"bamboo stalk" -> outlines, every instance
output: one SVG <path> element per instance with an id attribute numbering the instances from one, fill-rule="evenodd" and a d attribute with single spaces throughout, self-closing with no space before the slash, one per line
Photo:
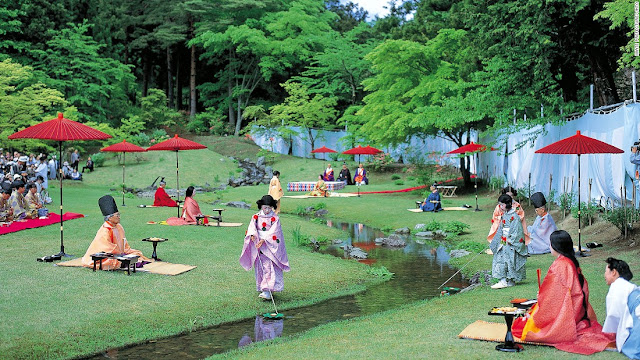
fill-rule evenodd
<path id="1" fill-rule="evenodd" d="M 531 193 L 531 174 L 529 171 L 528 178 L 528 206 L 531 206 L 531 199 L 530 201 Z"/>
<path id="2" fill-rule="evenodd" d="M 551 195 L 552 187 L 552 175 L 550 172 L 549 177 L 550 177 L 549 188 L 549 193 L 548 191 L 549 196 Z M 550 199 L 549 204 L 549 210 L 551 210 L 551 207 L 553 203 L 554 199 Z"/>
<path id="3" fill-rule="evenodd" d="M 624 218 L 623 222 L 624 230 L 623 234 L 625 239 L 627 238 L 627 227 L 626 208 L 626 201 L 624 197 L 623 189 L 622 185 L 620 188 L 621 194 L 621 200 L 624 213 Z"/>

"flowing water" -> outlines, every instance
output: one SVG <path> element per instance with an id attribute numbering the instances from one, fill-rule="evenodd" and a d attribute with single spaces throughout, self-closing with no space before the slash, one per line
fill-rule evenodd
<path id="1" fill-rule="evenodd" d="M 342 244 L 332 245 L 321 251 L 344 258 L 344 251 L 340 246 L 345 244 L 361 248 L 369 254 L 367 260 L 360 260 L 375 267 L 384 266 L 395 275 L 391 280 L 369 288 L 361 293 L 328 300 L 318 304 L 284 311 L 285 318 L 278 320 L 268 320 L 260 316 L 243 321 L 220 325 L 182 335 L 120 349 L 111 349 L 90 359 L 102 359 L 106 358 L 123 359 L 133 358 L 140 359 L 201 359 L 214 354 L 221 353 L 256 342 L 283 336 L 293 335 L 325 323 L 381 312 L 412 302 L 440 295 L 439 286 L 457 271 L 448 264 L 449 254 L 443 247 L 433 247 L 408 239 L 406 248 L 392 249 L 375 245 L 374 238 L 385 237 L 381 231 L 363 225 L 328 221 L 327 225 L 342 229 L 350 235 Z M 457 287 L 464 286 L 459 274 L 446 285 Z"/>

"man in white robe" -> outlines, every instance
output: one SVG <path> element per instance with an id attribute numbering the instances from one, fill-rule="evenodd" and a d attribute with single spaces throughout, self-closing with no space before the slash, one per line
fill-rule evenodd
<path id="1" fill-rule="evenodd" d="M 532 255 L 550 253 L 550 234 L 557 230 L 557 227 L 553 218 L 547 211 L 546 204 L 546 200 L 544 196 L 541 192 L 536 192 L 531 197 L 531 201 L 535 208 L 537 216 L 533 225 L 527 227 L 531 240 L 528 246 L 528 253 Z"/>
<path id="2" fill-rule="evenodd" d="M 629 311 L 627 304 L 627 300 L 630 293 L 638 287 L 629 281 L 633 276 L 627 263 L 623 261 L 611 257 L 606 260 L 607 264 L 605 268 L 605 280 L 610 287 L 606 299 L 606 308 L 607 314 L 603 326 L 602 332 L 607 333 L 616 333 L 616 347 L 619 352 L 629 335 L 629 328 L 633 327 L 633 319 Z"/>

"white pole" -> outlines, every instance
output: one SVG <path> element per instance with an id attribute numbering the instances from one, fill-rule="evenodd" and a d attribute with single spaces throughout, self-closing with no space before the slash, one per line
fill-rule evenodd
<path id="1" fill-rule="evenodd" d="M 632 83 L 633 97 L 633 101 L 634 103 L 637 102 L 636 89 L 636 74 L 634 69 L 632 72 Z"/>
<path id="2" fill-rule="evenodd" d="M 542 103 L 541 102 L 540 107 L 541 118 L 544 118 L 544 108 Z"/>
<path id="3" fill-rule="evenodd" d="M 516 117 L 516 110 L 514 107 L 513 114 L 514 115 L 513 122 L 515 126 L 517 120 Z"/>

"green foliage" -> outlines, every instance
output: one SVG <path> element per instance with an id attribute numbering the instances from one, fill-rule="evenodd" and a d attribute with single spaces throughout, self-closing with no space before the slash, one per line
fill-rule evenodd
<path id="1" fill-rule="evenodd" d="M 301 216 L 308 215 L 307 207 L 303 205 L 298 205 L 294 211 L 292 212 L 295 214 Z"/>
<path id="2" fill-rule="evenodd" d="M 313 223 L 317 224 L 322 225 L 326 224 L 326 220 L 322 218 L 316 217 L 315 217 L 310 220 Z"/>
<path id="3" fill-rule="evenodd" d="M 265 163 L 268 164 L 273 164 L 280 157 L 279 153 L 272 152 L 266 149 L 260 149 L 256 155 L 258 157 L 264 157 L 265 159 Z"/>
<path id="4" fill-rule="evenodd" d="M 394 228 L 393 227 L 389 225 L 384 225 L 386 226 L 383 226 L 380 230 L 385 233 L 387 234 L 392 232 L 393 230 L 394 232 Z"/>
<path id="5" fill-rule="evenodd" d="M 575 205 L 576 201 L 576 193 L 574 192 L 566 192 L 568 193 L 561 194 L 559 197 L 559 206 L 561 210 L 566 211 L 571 211 L 571 208 Z"/>
<path id="6" fill-rule="evenodd" d="M 426 224 L 425 229 L 425 230 L 430 231 L 434 231 L 443 229 L 443 225 L 439 222 L 435 220 L 432 220 L 430 223 Z"/>
<path id="7" fill-rule="evenodd" d="M 327 207 L 326 203 L 322 202 L 318 202 L 313 205 L 313 209 L 316 211 L 323 209 L 326 209 Z"/>
<path id="8" fill-rule="evenodd" d="M 617 207 L 610 210 L 606 212 L 603 216 L 605 220 L 609 222 L 615 226 L 620 230 L 621 234 L 625 234 L 625 226 L 627 226 L 631 229 L 630 223 L 633 218 L 637 218 L 638 214 L 637 210 L 634 210 L 630 208 Z M 636 212 L 636 214 L 633 213 Z"/>
<path id="9" fill-rule="evenodd" d="M 486 244 L 470 240 L 466 240 L 462 241 L 456 245 L 456 249 L 463 249 L 468 251 L 472 253 L 478 253 L 482 250 L 488 248 Z"/>
<path id="10" fill-rule="evenodd" d="M 397 180 L 393 183 L 396 185 L 404 185 L 404 181 L 402 180 Z"/>
<path id="11" fill-rule="evenodd" d="M 292 242 L 297 246 L 306 246 L 311 243 L 310 242 L 310 237 L 307 235 L 302 233 L 300 224 L 299 226 L 298 224 L 291 232 L 292 236 Z"/>
<path id="12" fill-rule="evenodd" d="M 493 191 L 493 189 L 502 189 L 505 182 L 505 180 L 503 176 L 491 176 L 489 181 L 489 185 Z"/>
<path id="13" fill-rule="evenodd" d="M 381 266 L 379 267 L 370 267 L 367 271 L 369 274 L 378 277 L 385 279 L 389 279 L 393 277 L 394 273 L 390 272 L 385 266 Z"/>
<path id="14" fill-rule="evenodd" d="M 140 116 L 143 121 L 144 121 L 146 128 L 154 128 L 170 126 L 174 125 L 180 119 L 181 115 L 176 111 L 167 107 L 167 97 L 163 90 L 151 88 L 153 89 L 148 89 L 147 96 L 141 99 L 141 108 L 142 112 Z"/>
<path id="15" fill-rule="evenodd" d="M 599 212 L 599 207 L 595 203 L 591 202 L 581 202 L 581 216 L 582 226 L 585 226 L 589 224 L 589 220 L 594 218 Z M 578 208 L 579 207 L 575 206 L 571 208 L 571 213 L 574 218 L 578 219 Z"/>
<path id="16" fill-rule="evenodd" d="M 135 115 L 126 119 L 122 119 L 121 124 L 119 129 L 125 136 L 129 138 L 138 134 L 145 129 L 145 122 L 139 116 Z"/>
<path id="17" fill-rule="evenodd" d="M 95 153 L 91 155 L 91 158 L 94 163 L 94 166 L 97 167 L 101 167 L 103 166 L 106 159 L 106 157 L 104 153 L 100 152 L 99 153 Z"/>
<path id="18" fill-rule="evenodd" d="M 393 174 L 391 177 L 391 180 L 396 180 L 401 179 L 401 176 L 397 174 Z"/>
<path id="19" fill-rule="evenodd" d="M 130 142 L 139 146 L 146 147 L 144 146 L 149 146 L 151 140 L 150 136 L 145 133 L 140 133 L 130 138 Z"/>
<path id="20" fill-rule="evenodd" d="M 458 235 L 463 234 L 466 230 L 470 228 L 470 225 L 459 221 L 451 221 L 445 223 L 443 229 L 446 232 L 451 234 Z"/>

